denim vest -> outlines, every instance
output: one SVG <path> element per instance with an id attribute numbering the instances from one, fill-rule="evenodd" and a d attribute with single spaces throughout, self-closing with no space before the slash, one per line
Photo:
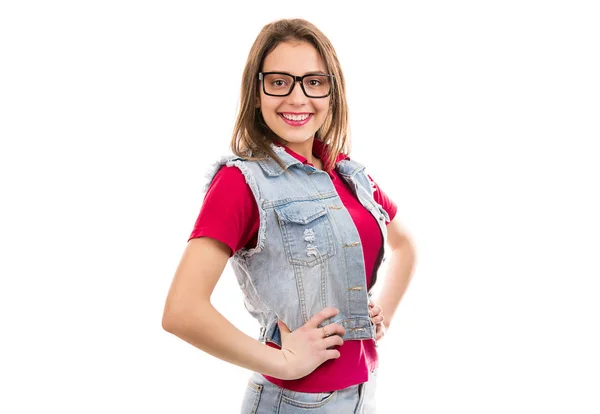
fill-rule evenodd
<path id="1" fill-rule="evenodd" d="M 339 314 L 321 324 L 338 323 L 346 328 L 345 340 L 361 340 L 375 337 L 375 328 L 368 315 L 368 300 L 371 286 L 367 288 L 363 254 L 360 238 L 351 216 L 342 203 L 328 173 L 302 163 L 279 147 L 272 146 L 284 165 L 284 170 L 271 157 L 256 162 L 233 156 L 222 158 L 209 173 L 207 188 L 216 173 L 223 165 L 234 166 L 240 169 L 256 200 L 260 218 L 257 246 L 251 249 L 242 249 L 235 253 L 230 262 L 244 296 L 245 308 L 261 325 L 259 340 L 282 345 L 277 319 L 281 319 L 292 331 L 300 327 L 325 307 L 339 308 Z M 377 269 L 382 259 L 387 233 L 386 228 L 387 212 L 373 199 L 373 189 L 362 165 L 352 160 L 342 160 L 335 165 L 339 176 L 347 182 L 360 202 L 376 219 L 382 234 L 383 243 L 371 284 L 375 283 Z"/>

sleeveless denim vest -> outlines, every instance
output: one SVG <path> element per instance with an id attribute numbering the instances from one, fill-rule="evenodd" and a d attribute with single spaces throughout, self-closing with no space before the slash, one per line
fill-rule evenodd
<path id="1" fill-rule="evenodd" d="M 260 218 L 257 246 L 251 249 L 241 249 L 229 260 L 243 294 L 246 309 L 261 325 L 259 340 L 282 345 L 277 319 L 281 319 L 292 331 L 300 327 L 324 307 L 336 307 L 340 313 L 322 324 L 338 323 L 346 328 L 345 340 L 361 340 L 375 337 L 375 327 L 368 316 L 368 300 L 371 286 L 367 288 L 363 254 L 360 238 L 351 216 L 342 203 L 328 173 L 302 163 L 290 155 L 282 147 L 272 146 L 284 165 L 284 170 L 271 157 L 256 162 L 233 156 L 225 157 L 217 162 L 208 175 L 207 189 L 218 170 L 225 165 L 240 168 L 255 198 Z M 374 270 L 372 286 L 375 282 L 377 269 L 382 261 L 387 232 L 388 213 L 373 199 L 373 189 L 362 165 L 352 160 L 342 160 L 335 165 L 340 177 L 346 181 L 360 202 L 376 219 L 382 235 L 383 244 Z"/>

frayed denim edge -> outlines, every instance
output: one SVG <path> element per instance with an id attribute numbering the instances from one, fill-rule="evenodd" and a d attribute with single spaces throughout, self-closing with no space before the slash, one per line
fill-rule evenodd
<path id="1" fill-rule="evenodd" d="M 255 198 L 259 211 L 259 220 L 260 218 L 257 247 L 247 250 L 243 249 L 238 252 L 242 257 L 249 257 L 263 250 L 266 236 L 266 211 L 262 208 L 263 201 L 260 196 L 259 190 L 251 171 L 245 164 L 243 159 L 234 155 L 224 155 L 217 161 L 211 164 L 204 176 L 206 182 L 203 188 L 204 195 L 206 194 L 215 176 L 223 166 L 231 167 L 235 166 L 241 171 Z"/>
<path id="2" fill-rule="evenodd" d="M 249 257 L 263 250 L 266 237 L 266 212 L 263 208 L 263 203 L 264 201 L 260 196 L 259 190 L 253 175 L 243 161 L 239 159 L 235 159 L 227 162 L 226 164 L 228 167 L 235 166 L 242 172 L 245 178 L 246 182 L 249 186 L 255 198 L 259 212 L 259 226 L 257 246 L 254 248 L 247 250 L 243 249 L 238 252 L 242 257 Z"/>
<path id="3" fill-rule="evenodd" d="M 233 155 L 222 155 L 219 160 L 211 164 L 207 169 L 204 175 L 205 184 L 202 190 L 205 196 L 215 176 L 222 166 L 226 165 L 230 160 L 237 158 Z"/>

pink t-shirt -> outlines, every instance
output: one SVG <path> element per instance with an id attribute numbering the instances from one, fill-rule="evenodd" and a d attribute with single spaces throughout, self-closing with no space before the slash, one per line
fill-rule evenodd
<path id="1" fill-rule="evenodd" d="M 235 167 L 224 167 L 215 176 L 207 192 L 201 210 L 189 239 L 200 237 L 211 237 L 224 243 L 230 247 L 232 255 L 243 247 L 252 248 L 256 246 L 259 226 L 259 214 L 255 199 L 240 170 Z M 280 387 L 299 392 L 327 392 L 345 388 L 368 380 L 368 373 L 377 367 L 378 357 L 374 341 L 369 340 L 348 340 L 338 349 L 341 355 L 339 359 L 328 360 L 307 376 L 296 380 L 283 380 L 268 376 L 264 377 Z M 360 203 L 344 180 L 334 170 L 328 173 L 343 204 L 349 212 L 357 228 L 363 249 L 367 286 L 370 285 L 374 266 L 382 243 L 381 235 L 376 220 Z M 373 183 L 375 189 L 374 198 L 387 212 L 391 221 L 396 214 L 397 206 Z M 325 163 L 326 148 L 319 140 L 314 140 L 313 154 Z M 309 164 L 305 158 L 286 147 L 286 152 L 305 164 Z M 337 161 L 348 157 L 341 154 Z M 279 348 L 275 344 L 267 343 L 268 346 Z"/>

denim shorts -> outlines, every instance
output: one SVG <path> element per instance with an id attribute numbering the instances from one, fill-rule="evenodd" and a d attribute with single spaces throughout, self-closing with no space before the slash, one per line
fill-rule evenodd
<path id="1" fill-rule="evenodd" d="M 319 414 L 376 414 L 375 393 L 377 370 L 369 374 L 367 382 L 331 392 L 317 393 L 308 393 L 292 391 L 282 388 L 270 382 L 260 374 L 252 373 L 243 398 L 241 414 L 298 414 L 302 413 Z"/>

